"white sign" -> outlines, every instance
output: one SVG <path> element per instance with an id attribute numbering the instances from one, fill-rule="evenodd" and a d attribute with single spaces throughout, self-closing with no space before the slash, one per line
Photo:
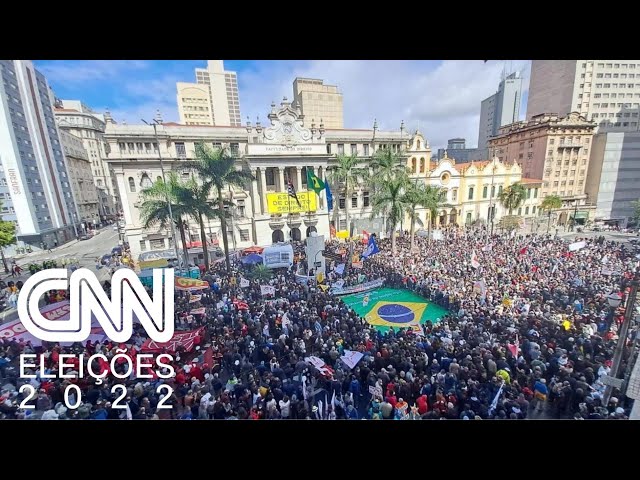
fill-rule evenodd
<path id="1" fill-rule="evenodd" d="M 568 248 L 570 252 L 571 251 L 576 251 L 586 247 L 586 243 L 585 241 L 581 241 L 579 242 L 575 242 L 570 244 Z"/>
<path id="2" fill-rule="evenodd" d="M 32 275 L 24 284 L 18 299 L 18 311 L 21 322 L 32 335 L 42 340 L 53 342 L 82 342 L 90 336 L 93 315 L 108 337 L 114 342 L 125 343 L 131 338 L 134 311 L 150 338 L 159 343 L 169 342 L 174 334 L 174 269 L 153 269 L 153 301 L 135 272 L 130 269 L 120 269 L 115 272 L 111 280 L 111 299 L 107 296 L 95 274 L 87 268 L 81 268 L 73 272 L 68 280 L 68 269 L 47 269 Z M 39 308 L 39 301 L 44 294 L 51 290 L 70 290 L 70 319 L 51 320 L 44 317 Z"/>
<path id="3" fill-rule="evenodd" d="M 339 358 L 341 359 L 349 369 L 353 369 L 360 360 L 364 357 L 363 353 L 355 351 L 345 350 L 345 354 Z"/>
<path id="4" fill-rule="evenodd" d="M 250 285 L 250 281 L 248 279 L 242 278 L 241 278 L 240 282 L 240 286 L 243 288 L 251 286 Z"/>
<path id="5" fill-rule="evenodd" d="M 382 388 L 378 386 L 369 386 L 369 390 L 370 394 L 376 397 L 382 397 Z"/>
<path id="6" fill-rule="evenodd" d="M 326 144 L 304 144 L 290 145 L 266 144 L 248 144 L 248 155 L 326 155 Z"/>
<path id="7" fill-rule="evenodd" d="M 267 285 L 263 285 L 259 288 L 261 288 L 261 293 L 263 296 L 266 295 L 275 295 L 275 287 Z"/>

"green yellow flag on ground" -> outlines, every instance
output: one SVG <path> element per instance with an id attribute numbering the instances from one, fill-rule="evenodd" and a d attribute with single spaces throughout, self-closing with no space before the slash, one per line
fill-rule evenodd
<path id="1" fill-rule="evenodd" d="M 313 173 L 310 168 L 307 168 L 307 184 L 308 188 L 313 190 L 318 195 L 325 187 L 324 182 Z"/>

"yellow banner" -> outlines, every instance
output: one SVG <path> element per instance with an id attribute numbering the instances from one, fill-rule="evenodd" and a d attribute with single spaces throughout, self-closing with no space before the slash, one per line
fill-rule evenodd
<path id="1" fill-rule="evenodd" d="M 344 239 L 350 238 L 349 237 L 349 232 L 346 230 L 341 230 L 336 233 L 337 238 Z"/>
<path id="2" fill-rule="evenodd" d="M 317 210 L 317 200 L 315 192 L 297 192 L 297 196 L 300 202 L 300 207 L 294 198 L 285 193 L 267 193 L 267 201 L 268 213 L 273 214 L 304 213 L 309 211 L 314 212 Z"/>
<path id="3" fill-rule="evenodd" d="M 175 277 L 175 289 L 183 291 L 186 290 L 199 290 L 206 289 L 210 288 L 209 282 L 185 277 Z"/>
<path id="4" fill-rule="evenodd" d="M 141 270 L 144 269 L 160 268 L 167 267 L 168 263 L 167 259 L 155 259 L 157 260 L 153 260 L 141 261 L 139 263 L 139 267 Z"/>

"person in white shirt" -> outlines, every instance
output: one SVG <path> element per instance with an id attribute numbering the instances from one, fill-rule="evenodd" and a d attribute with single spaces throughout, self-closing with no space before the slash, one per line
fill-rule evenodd
<path id="1" fill-rule="evenodd" d="M 285 395 L 282 400 L 279 401 L 279 405 L 281 416 L 284 419 L 288 419 L 290 415 L 290 401 L 289 397 Z"/>

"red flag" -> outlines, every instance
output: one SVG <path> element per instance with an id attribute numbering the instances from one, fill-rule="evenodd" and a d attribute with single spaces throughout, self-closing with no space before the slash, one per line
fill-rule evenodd
<path id="1" fill-rule="evenodd" d="M 330 226 L 330 237 L 332 238 L 336 236 L 336 229 L 334 225 L 332 223 Z"/>
<path id="2" fill-rule="evenodd" d="M 249 308 L 248 304 L 246 302 L 238 301 L 234 301 L 233 303 L 239 311 L 240 310 L 248 310 Z"/>
<path id="3" fill-rule="evenodd" d="M 367 231 L 363 230 L 363 234 L 362 243 L 364 244 L 368 244 L 369 240 L 369 233 Z"/>
<path id="4" fill-rule="evenodd" d="M 525 246 L 524 248 L 520 249 L 519 254 L 521 255 L 525 255 L 527 252 L 528 247 Z"/>

